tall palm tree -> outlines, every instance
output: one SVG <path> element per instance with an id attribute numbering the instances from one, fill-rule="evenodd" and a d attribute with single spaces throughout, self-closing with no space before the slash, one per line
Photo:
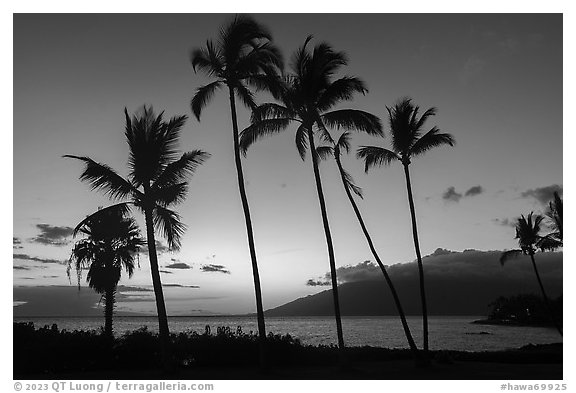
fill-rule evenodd
<path id="1" fill-rule="evenodd" d="M 381 135 L 382 131 L 380 120 L 375 116 L 363 111 L 350 109 L 330 110 L 341 101 L 350 100 L 356 92 L 364 94 L 368 91 L 360 79 L 353 77 L 345 77 L 333 80 L 334 73 L 347 64 L 347 56 L 342 52 L 336 52 L 326 43 L 317 44 L 311 52 L 306 48 L 312 37 L 309 36 L 302 47 L 294 55 L 291 66 L 292 74 L 284 77 L 272 91 L 279 103 L 269 103 L 263 104 L 254 109 L 252 115 L 252 124 L 242 132 L 240 145 L 245 155 L 249 146 L 261 137 L 283 131 L 293 123 L 299 124 L 296 133 L 296 145 L 302 159 L 304 160 L 308 148 L 310 149 L 315 180 L 329 257 L 333 296 L 339 348 L 344 348 L 338 293 L 335 258 L 318 163 L 315 145 L 315 135 L 327 141 L 333 141 L 327 127 L 362 131 L 370 134 Z"/>
<path id="2" fill-rule="evenodd" d="M 163 112 L 156 116 L 151 108 L 144 107 L 141 114 L 130 117 L 125 109 L 125 135 L 129 146 L 128 179 L 124 178 L 108 165 L 99 163 L 88 157 L 69 155 L 63 156 L 80 160 L 86 164 L 84 170 L 79 179 L 88 183 L 93 190 L 102 191 L 114 201 L 128 200 L 100 210 L 79 224 L 116 210 L 119 214 L 128 214 L 133 205 L 144 214 L 147 234 L 147 244 L 159 323 L 161 354 L 165 366 L 167 361 L 167 350 L 169 338 L 169 330 L 166 309 L 158 266 L 158 260 L 155 241 L 155 230 L 159 231 L 166 239 L 170 250 L 179 250 L 181 243 L 181 239 L 186 227 L 181 221 L 180 214 L 168 208 L 180 203 L 185 199 L 188 189 L 187 178 L 209 157 L 209 153 L 199 150 L 184 153 L 179 159 L 177 148 L 181 130 L 187 118 L 186 116 L 176 116 L 165 122 Z"/>
<path id="3" fill-rule="evenodd" d="M 101 214 L 82 221 L 74 231 L 74 237 L 80 232 L 85 237 L 74 244 L 67 271 L 68 276 L 73 265 L 78 275 L 78 286 L 80 281 L 83 270 L 88 270 L 86 278 L 89 286 L 103 296 L 105 321 L 104 333 L 108 338 L 113 338 L 113 317 L 117 285 L 121 277 L 123 267 L 130 278 L 133 274 L 135 266 L 135 259 L 140 247 L 144 243 L 140 236 L 140 231 L 134 219 L 125 217 L 118 210 L 114 211 L 109 210 L 105 214 Z"/>
<path id="4" fill-rule="evenodd" d="M 540 234 L 542 221 L 544 220 L 544 217 L 538 214 L 534 215 L 532 211 L 527 217 L 521 216 L 516 223 L 516 235 L 520 248 L 506 251 L 501 254 L 500 261 L 503 266 L 510 258 L 515 258 L 521 255 L 526 255 L 530 256 L 532 264 L 544 301 L 549 312 L 552 322 L 558 331 L 562 336 L 562 329 L 553 314 L 551 306 L 536 265 L 534 256 L 538 248 L 542 248 L 540 244 L 545 238 Z"/>
<path id="5" fill-rule="evenodd" d="M 409 167 L 412 158 L 423 154 L 432 148 L 447 144 L 453 146 L 455 142 L 453 136 L 447 133 L 443 133 L 435 126 L 423 135 L 423 127 L 428 118 L 436 114 L 436 108 L 427 109 L 419 118 L 419 107 L 413 105 L 411 98 L 403 98 L 392 108 L 387 108 L 389 119 L 389 123 L 392 140 L 392 150 L 374 146 L 360 146 L 356 157 L 365 159 L 365 169 L 366 173 L 373 166 L 389 165 L 392 161 L 398 160 L 402 163 L 404 170 L 411 216 L 413 237 L 419 273 L 420 292 L 423 320 L 423 343 L 424 353 L 428 352 L 429 345 L 428 330 L 428 318 L 424 280 L 424 273 L 419 243 L 415 210 L 410 177 Z"/>
<path id="6" fill-rule="evenodd" d="M 330 146 L 321 146 L 317 148 L 317 152 L 320 158 L 324 159 L 330 156 L 334 156 L 347 197 L 350 202 L 372 253 L 384 276 L 386 282 L 391 292 L 409 345 L 416 358 L 418 354 L 418 350 L 410 331 L 400 300 L 394 285 L 374 246 L 372 239 L 365 224 L 360 211 L 353 197 L 352 192 L 363 199 L 362 189 L 355 184 L 350 174 L 344 170 L 341 161 L 341 155 L 343 150 L 347 154 L 350 149 L 350 144 L 349 140 L 350 136 L 350 132 L 344 132 L 340 137 L 337 142 Z"/>
<path id="7" fill-rule="evenodd" d="M 257 317 L 260 346 L 260 361 L 264 364 L 264 357 L 266 334 L 260 279 L 250 211 L 246 193 L 239 144 L 239 131 L 236 108 L 236 96 L 246 106 L 250 108 L 256 107 L 253 94 L 248 88 L 264 89 L 270 86 L 269 80 L 274 79 L 283 66 L 283 61 L 280 52 L 271 42 L 272 37 L 268 30 L 248 16 L 237 16 L 221 29 L 219 40 L 215 43 L 209 39 L 205 47 L 192 50 L 191 62 L 195 72 L 201 72 L 216 80 L 197 89 L 191 101 L 191 110 L 199 121 L 202 112 L 217 90 L 226 86 L 228 90 L 232 124 L 235 164 L 239 191 L 244 215 L 250 253 L 256 299 Z"/>

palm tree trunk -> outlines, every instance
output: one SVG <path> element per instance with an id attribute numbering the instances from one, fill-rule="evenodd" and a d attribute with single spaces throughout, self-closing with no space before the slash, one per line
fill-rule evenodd
<path id="1" fill-rule="evenodd" d="M 115 302 L 115 290 L 114 286 L 109 286 L 106 290 L 104 294 L 105 299 L 105 308 L 104 312 L 105 316 L 105 322 L 104 333 L 109 339 L 113 339 L 113 317 Z"/>
<path id="2" fill-rule="evenodd" d="M 251 259 L 254 283 L 256 302 L 260 352 L 260 364 L 263 368 L 266 364 L 266 332 L 263 305 L 261 287 L 254 240 L 251 218 L 248 201 L 246 194 L 242 166 L 239 144 L 239 134 L 234 93 L 234 89 L 229 86 L 229 95 L 231 111 L 234 143 L 234 153 L 238 184 L 244 215 Z"/>
<path id="3" fill-rule="evenodd" d="M 423 266 L 419 244 L 417 227 L 415 210 L 411 186 L 409 170 L 408 164 L 403 164 L 405 173 L 408 197 L 411 215 L 413 237 L 418 266 L 421 302 L 423 323 L 423 346 L 425 357 L 427 354 L 429 349 L 428 334 L 428 320 L 426 299 L 425 290 Z"/>
<path id="4" fill-rule="evenodd" d="M 335 154 L 335 158 L 340 172 L 346 194 L 351 204 L 367 241 L 370 249 L 382 272 L 393 297 L 396 307 L 398 311 L 407 341 L 416 358 L 418 357 L 418 349 L 411 334 L 400 300 L 392 281 L 374 246 L 373 242 L 364 222 L 359 209 L 349 189 L 346 185 L 344 173 L 345 173 L 340 160 L 339 154 Z"/>
<path id="5" fill-rule="evenodd" d="M 318 159 L 315 148 L 313 135 L 311 127 L 309 127 L 308 132 L 309 144 L 311 153 L 316 186 L 322 217 L 323 224 L 326 240 L 328 250 L 331 276 L 332 290 L 337 331 L 338 345 L 341 351 L 341 361 L 343 358 L 343 353 L 345 346 L 343 337 L 343 333 L 340 310 L 336 269 L 334 252 L 325 203 L 319 170 L 318 163 Z"/>
<path id="6" fill-rule="evenodd" d="M 546 293 L 538 271 L 535 261 L 534 255 L 531 253 L 530 255 L 532 263 L 542 295 L 546 306 L 550 315 L 550 317 L 556 329 L 557 329 L 561 336 L 563 336 L 562 328 L 561 327 L 556 320 L 555 316 L 554 316 L 552 308 L 550 304 L 549 299 Z"/>
<path id="7" fill-rule="evenodd" d="M 161 281 L 159 271 L 157 253 L 155 243 L 155 238 L 153 220 L 151 207 L 147 206 L 145 208 L 145 216 L 147 235 L 147 244 L 149 252 L 149 256 L 153 286 L 154 290 L 159 324 L 160 348 L 162 361 L 165 368 L 168 364 L 168 355 L 169 333 L 167 314 Z M 145 194 L 148 195 L 149 187 L 145 187 Z"/>

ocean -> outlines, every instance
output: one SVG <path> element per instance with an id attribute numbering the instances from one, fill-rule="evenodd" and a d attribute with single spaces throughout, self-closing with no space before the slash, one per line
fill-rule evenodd
<path id="1" fill-rule="evenodd" d="M 553 328 L 482 325 L 470 323 L 483 317 L 476 316 L 438 317 L 431 316 L 429 321 L 430 350 L 486 351 L 494 351 L 520 347 L 529 344 L 542 344 L 562 342 L 562 338 Z M 344 340 L 347 346 L 373 346 L 391 348 L 408 348 L 400 320 L 396 317 L 388 316 L 377 317 L 343 317 Z M 334 317 L 271 317 L 266 319 L 267 332 L 278 334 L 288 334 L 300 340 L 303 344 L 324 345 L 337 344 L 335 322 Z M 213 335 L 219 326 L 227 326 L 234 332 L 239 326 L 244 333 L 257 332 L 256 318 L 249 316 L 230 316 L 194 317 L 169 317 L 170 332 L 193 332 L 204 333 L 206 325 L 210 326 Z M 61 317 L 43 318 L 14 318 L 15 322 L 33 322 L 36 327 L 57 324 L 60 329 L 73 330 L 95 330 L 103 326 L 103 317 L 85 317 L 79 318 Z M 114 329 L 116 335 L 145 326 L 151 331 L 157 331 L 157 320 L 153 317 L 125 317 L 117 316 L 114 320 Z M 415 342 L 421 347 L 422 337 L 421 331 L 422 325 L 420 316 L 407 317 Z"/>

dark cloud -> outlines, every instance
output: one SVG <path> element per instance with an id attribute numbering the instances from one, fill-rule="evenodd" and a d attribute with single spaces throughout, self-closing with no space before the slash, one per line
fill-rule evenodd
<path id="1" fill-rule="evenodd" d="M 306 282 L 307 287 L 308 286 L 327 286 L 331 284 L 330 281 L 326 281 L 310 279 Z"/>
<path id="2" fill-rule="evenodd" d="M 195 285 L 191 285 L 173 284 L 163 284 L 164 287 L 171 287 L 188 288 L 200 288 L 199 286 Z"/>
<path id="3" fill-rule="evenodd" d="M 442 198 L 446 201 L 458 202 L 462 198 L 462 194 L 455 191 L 455 187 L 451 186 L 453 187 L 450 187 L 443 193 Z"/>
<path id="4" fill-rule="evenodd" d="M 17 265 L 13 266 L 13 269 L 16 270 L 29 270 L 32 268 L 28 267 L 19 265 Z"/>
<path id="5" fill-rule="evenodd" d="M 484 192 L 484 190 L 482 186 L 478 185 L 470 188 L 466 191 L 464 195 L 465 197 L 474 196 L 478 195 Z"/>
<path id="6" fill-rule="evenodd" d="M 61 276 L 53 275 L 49 275 L 47 276 L 43 276 L 43 278 L 58 278 Z"/>
<path id="7" fill-rule="evenodd" d="M 73 234 L 73 228 L 65 226 L 54 226 L 47 224 L 37 224 L 36 227 L 40 230 L 40 234 L 30 240 L 31 242 L 38 243 L 46 245 L 63 246 L 69 243 L 68 238 Z"/>
<path id="8" fill-rule="evenodd" d="M 176 262 L 165 266 L 165 268 L 174 269 L 191 269 L 191 265 L 190 267 L 188 264 L 180 262 Z"/>
<path id="9" fill-rule="evenodd" d="M 563 192 L 563 186 L 555 184 L 555 185 L 546 186 L 527 190 L 521 193 L 521 197 L 526 198 L 532 198 L 536 200 L 543 205 L 547 205 L 553 198 L 554 192 L 558 192 L 561 196 Z"/>
<path id="10" fill-rule="evenodd" d="M 168 274 L 172 274 L 174 273 L 166 270 L 159 270 L 160 273 Z"/>
<path id="11" fill-rule="evenodd" d="M 202 265 L 200 269 L 203 272 L 218 272 L 226 274 L 230 274 L 230 272 L 224 265 L 210 264 L 205 264 L 207 265 Z"/>
<path id="12" fill-rule="evenodd" d="M 13 237 L 13 248 L 16 249 L 21 249 L 24 247 L 20 245 L 22 243 L 21 239 L 17 237 Z"/>
<path id="13" fill-rule="evenodd" d="M 58 264 L 65 264 L 68 262 L 66 261 L 59 260 L 44 258 L 32 257 L 32 256 L 25 254 L 13 254 L 13 259 L 27 260 L 37 262 L 43 263 Z"/>
<path id="14" fill-rule="evenodd" d="M 493 279 L 502 278 L 519 281 L 534 280 L 532 267 L 526 257 L 520 257 L 516 260 L 510 261 L 505 267 L 501 266 L 499 259 L 502 251 L 489 251 L 467 250 L 460 252 L 451 251 L 439 248 L 433 253 L 422 258 L 426 277 L 431 279 L 435 277 L 443 280 L 451 278 L 455 280 L 484 280 L 488 282 Z M 378 266 L 368 260 L 355 265 L 341 267 L 336 270 L 339 284 L 351 282 L 378 280 L 384 279 L 382 273 Z M 546 275 L 548 279 L 562 280 L 562 252 L 558 253 L 538 253 L 536 259 L 542 275 Z M 387 265 L 388 271 L 392 279 L 417 278 L 418 270 L 415 262 Z M 317 279 L 312 279 L 308 282 L 329 282 L 331 276 L 328 272 L 324 277 Z"/>

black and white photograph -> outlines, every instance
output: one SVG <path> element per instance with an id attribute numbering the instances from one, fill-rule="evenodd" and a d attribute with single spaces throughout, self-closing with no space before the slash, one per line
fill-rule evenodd
<path id="1" fill-rule="evenodd" d="M 220 13 L 162 12 L 53 13 L 13 12 L 12 129 L 12 228 L 12 376 L 13 381 L 45 380 L 213 381 L 370 380 L 385 390 L 387 381 L 505 381 L 508 385 L 493 384 L 493 390 L 515 390 L 517 380 L 540 382 L 524 390 L 566 390 L 563 305 L 563 130 L 573 128 L 564 83 L 565 16 L 562 12 L 428 13 L 332 13 L 329 6 L 319 13 L 237 12 Z"/>

